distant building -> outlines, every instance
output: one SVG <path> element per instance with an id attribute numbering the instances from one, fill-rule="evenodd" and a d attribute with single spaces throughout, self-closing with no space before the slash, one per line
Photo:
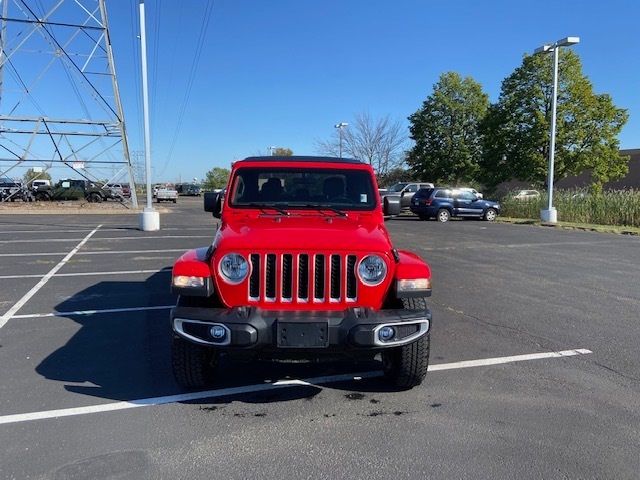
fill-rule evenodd
<path id="1" fill-rule="evenodd" d="M 628 149 L 619 151 L 621 155 L 628 155 L 630 158 L 628 165 L 629 169 L 627 176 L 615 181 L 605 183 L 604 190 L 640 189 L 640 149 Z M 589 186 L 591 182 L 591 171 L 583 171 L 580 175 L 567 177 L 556 182 L 555 186 L 562 189 L 585 188 Z"/>
<path id="2" fill-rule="evenodd" d="M 640 149 L 628 149 L 619 151 L 621 155 L 628 155 L 630 159 L 628 164 L 629 170 L 626 176 L 618 180 L 605 183 L 604 190 L 614 190 L 631 189 L 640 190 Z M 589 169 L 576 176 L 570 176 L 556 181 L 554 187 L 560 189 L 571 189 L 586 188 L 590 186 L 591 182 L 591 173 Z M 514 190 L 531 188 L 533 186 L 527 182 L 515 180 L 501 183 L 496 189 L 496 194 L 503 195 Z"/>

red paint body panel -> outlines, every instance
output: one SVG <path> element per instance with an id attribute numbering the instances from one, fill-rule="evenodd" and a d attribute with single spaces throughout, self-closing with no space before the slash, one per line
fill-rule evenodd
<path id="1" fill-rule="evenodd" d="M 211 276 L 210 266 L 206 261 L 206 253 L 209 247 L 205 247 L 187 251 L 174 264 L 172 272 L 172 276 L 192 276 L 207 277 Z"/>
<path id="2" fill-rule="evenodd" d="M 401 251 L 399 264 L 394 258 L 392 241 L 385 227 L 380 200 L 377 196 L 374 210 L 345 210 L 347 216 L 343 217 L 329 211 L 305 210 L 290 210 L 289 216 L 269 212 L 259 208 L 235 208 L 230 205 L 236 171 L 240 168 L 261 168 L 286 167 L 300 169 L 319 169 L 362 170 L 368 172 L 377 189 L 374 173 L 370 165 L 362 163 L 338 163 L 280 160 L 276 156 L 273 161 L 242 161 L 234 163 L 222 211 L 222 223 L 215 236 L 211 260 L 206 264 L 206 249 L 191 250 L 178 259 L 173 270 L 174 275 L 211 276 L 219 299 L 228 307 L 253 305 L 264 309 L 279 310 L 296 310 L 337 311 L 352 307 L 365 307 L 377 310 L 381 308 L 395 280 L 399 278 L 431 278 L 430 269 L 418 256 L 410 252 Z M 305 255 L 312 262 L 317 255 L 324 255 L 324 296 L 322 300 L 298 298 L 299 266 Z M 249 276 L 239 284 L 233 285 L 225 282 L 218 270 L 222 257 L 230 252 L 243 255 L 250 263 Z M 387 267 L 387 276 L 378 286 L 367 286 L 357 277 L 357 265 L 362 258 L 371 253 L 383 258 Z M 340 298 L 330 298 L 331 274 L 330 258 L 337 255 L 341 260 Z M 275 295 L 271 298 L 266 296 L 266 275 L 267 255 L 275 255 Z M 252 299 L 250 286 L 252 254 L 258 255 L 260 279 L 259 297 Z M 348 271 L 346 264 L 355 257 L 356 285 L 356 298 L 347 298 Z M 283 299 L 285 255 L 291 255 L 291 297 Z M 307 284 L 311 297 L 316 289 L 314 270 L 310 263 Z"/>
<path id="3" fill-rule="evenodd" d="M 412 252 L 403 250 L 398 250 L 400 261 L 396 268 L 395 279 L 404 279 L 431 278 L 431 271 L 429 266 L 422 259 L 422 258 Z"/>

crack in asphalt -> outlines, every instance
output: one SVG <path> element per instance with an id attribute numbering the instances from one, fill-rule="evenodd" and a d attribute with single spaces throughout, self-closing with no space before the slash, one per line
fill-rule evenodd
<path id="1" fill-rule="evenodd" d="M 546 342 L 550 345 L 554 345 L 554 341 L 545 337 L 538 336 L 518 328 L 502 324 L 494 323 L 450 306 L 443 303 L 431 300 L 431 302 L 457 314 L 461 316 L 469 318 L 485 325 L 507 330 L 526 336 L 533 340 L 534 345 L 542 349 L 552 351 L 557 351 L 560 347 L 559 343 L 554 346 L 546 346 L 539 342 L 542 341 Z"/>

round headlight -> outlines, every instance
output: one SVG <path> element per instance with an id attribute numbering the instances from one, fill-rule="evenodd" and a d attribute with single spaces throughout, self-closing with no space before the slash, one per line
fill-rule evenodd
<path id="1" fill-rule="evenodd" d="M 380 284 L 385 278 L 387 270 L 386 264 L 382 258 L 376 255 L 370 255 L 363 258 L 358 267 L 358 274 L 362 282 L 370 286 L 374 286 Z"/>
<path id="2" fill-rule="evenodd" d="M 219 266 L 220 273 L 221 273 L 226 282 L 234 284 L 242 282 L 247 276 L 249 268 L 248 263 L 244 257 L 239 254 L 232 253 L 224 256 L 221 260 Z"/>

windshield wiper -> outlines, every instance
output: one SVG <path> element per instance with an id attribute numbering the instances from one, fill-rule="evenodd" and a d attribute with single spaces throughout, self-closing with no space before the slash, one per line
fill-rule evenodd
<path id="1" fill-rule="evenodd" d="M 250 203 L 246 205 L 248 206 L 263 209 L 269 209 L 274 210 L 281 214 L 282 215 L 289 216 L 290 212 L 273 204 L 251 203 Z M 288 205 L 284 205 L 287 206 L 288 208 Z"/>
<path id="2" fill-rule="evenodd" d="M 321 204 L 305 204 L 304 207 L 306 208 L 310 208 L 320 210 L 327 210 L 331 211 L 339 216 L 343 217 L 347 217 L 347 214 L 343 211 L 332 206 Z"/>

